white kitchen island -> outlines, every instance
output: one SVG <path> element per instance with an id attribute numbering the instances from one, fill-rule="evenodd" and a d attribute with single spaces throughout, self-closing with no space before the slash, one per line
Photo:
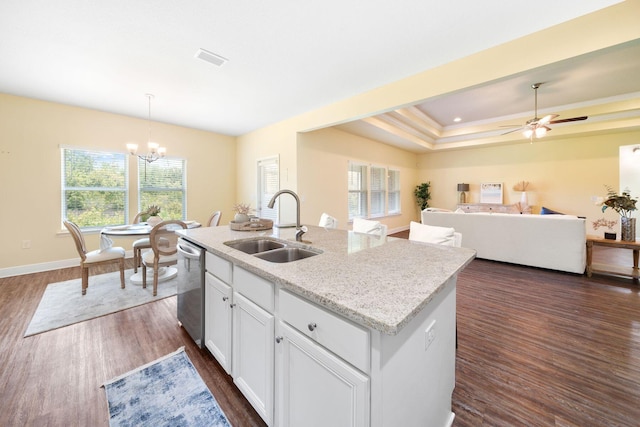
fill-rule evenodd
<path id="1" fill-rule="evenodd" d="M 451 397 L 455 384 L 456 275 L 476 256 L 473 250 L 418 243 L 403 239 L 383 238 L 341 230 L 310 227 L 304 238 L 311 243 L 295 242 L 293 228 L 251 232 L 232 231 L 226 226 L 179 231 L 183 237 L 207 249 L 205 297 L 205 344 L 269 426 L 416 426 L 443 427 L 452 425 Z M 232 248 L 223 243 L 245 239 L 265 239 L 285 241 L 291 246 L 310 248 L 322 254 L 287 263 L 273 263 Z"/>

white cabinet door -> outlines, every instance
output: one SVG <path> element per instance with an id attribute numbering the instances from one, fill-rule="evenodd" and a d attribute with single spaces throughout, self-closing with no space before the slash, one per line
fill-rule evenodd
<path id="1" fill-rule="evenodd" d="M 274 397 L 274 316 L 261 308 L 239 293 L 235 292 L 233 296 L 234 300 L 233 313 L 233 374 L 234 382 L 243 394 L 268 425 L 273 425 Z"/>
<path id="2" fill-rule="evenodd" d="M 278 335 L 276 347 L 277 368 L 278 426 L 303 427 L 347 426 L 368 426 L 370 418 L 369 378 L 296 330 L 281 321 L 278 324 Z"/>
<path id="3" fill-rule="evenodd" d="M 232 298 L 232 288 L 208 272 L 205 275 L 205 345 L 229 375 L 231 372 L 232 364 L 231 354 L 232 348 L 231 344 L 232 332 L 232 312 L 231 308 Z"/>

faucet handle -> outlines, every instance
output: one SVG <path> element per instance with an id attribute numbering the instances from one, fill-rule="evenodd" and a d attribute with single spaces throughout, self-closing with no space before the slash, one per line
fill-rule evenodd
<path id="1" fill-rule="evenodd" d="M 306 226 L 302 225 L 301 227 L 297 229 L 295 236 L 296 237 L 296 241 L 302 241 L 302 235 L 308 231 L 308 229 Z"/>

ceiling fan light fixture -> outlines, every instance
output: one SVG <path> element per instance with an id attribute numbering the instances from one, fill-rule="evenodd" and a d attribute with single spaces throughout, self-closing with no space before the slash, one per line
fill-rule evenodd
<path id="1" fill-rule="evenodd" d="M 547 128 L 543 126 L 541 127 L 537 127 L 535 131 L 535 134 L 536 138 L 540 138 L 545 136 L 547 132 Z"/>
<path id="2" fill-rule="evenodd" d="M 529 139 L 533 136 L 533 129 L 526 129 L 525 131 L 524 129 L 523 136 L 524 136 Z"/>

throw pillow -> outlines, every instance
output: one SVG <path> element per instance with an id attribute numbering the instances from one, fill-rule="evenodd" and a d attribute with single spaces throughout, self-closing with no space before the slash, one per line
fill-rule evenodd
<path id="1" fill-rule="evenodd" d="M 563 213 L 552 210 L 547 208 L 543 206 L 541 209 L 540 214 L 543 215 L 548 215 L 552 214 L 559 215 L 564 215 Z"/>

